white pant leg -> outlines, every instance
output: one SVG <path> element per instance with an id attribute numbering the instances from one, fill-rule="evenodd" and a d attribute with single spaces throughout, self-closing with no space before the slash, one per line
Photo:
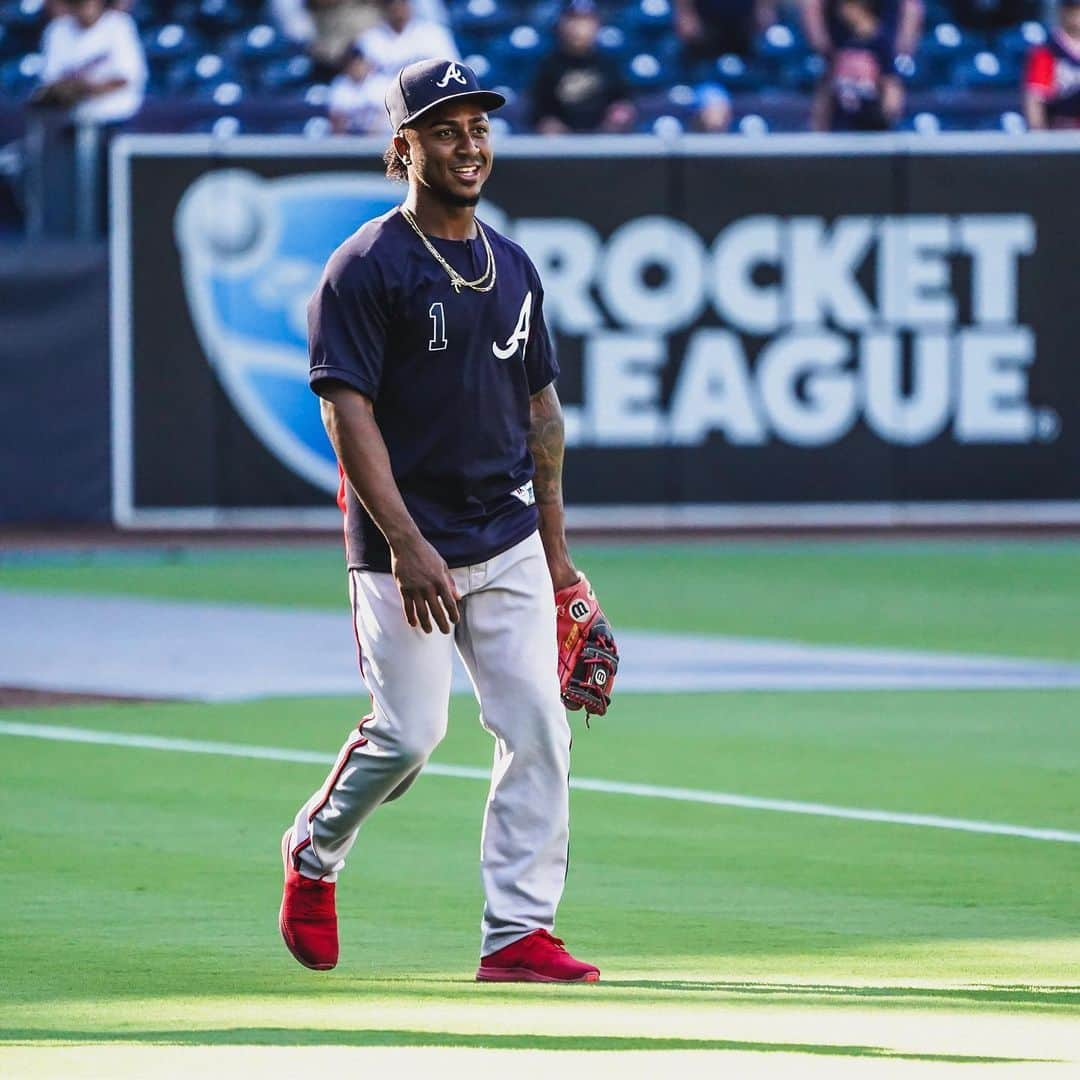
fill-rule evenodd
<path id="1" fill-rule="evenodd" d="M 488 562 L 469 568 L 469 589 L 456 639 L 481 703 L 481 721 L 496 739 L 492 784 L 487 804 L 481 843 L 481 873 L 485 894 L 481 954 L 486 956 L 538 928 L 552 929 L 565 881 L 568 852 L 570 730 L 560 696 L 556 656 L 555 609 L 552 585 L 538 533 Z"/>
<path id="2" fill-rule="evenodd" d="M 402 610 L 399 590 L 391 574 L 350 571 L 350 591 L 363 675 L 372 696 L 372 712 L 347 739 L 323 786 L 308 801 L 295 818 L 292 843 L 297 867 L 307 876 L 334 882 L 354 842 L 361 824 L 377 806 L 405 792 L 445 733 L 452 672 L 453 637 L 434 630 L 430 635 L 408 625 Z"/>

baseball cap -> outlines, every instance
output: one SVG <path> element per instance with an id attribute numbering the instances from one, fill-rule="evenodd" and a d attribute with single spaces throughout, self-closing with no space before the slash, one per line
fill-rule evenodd
<path id="1" fill-rule="evenodd" d="M 446 101 L 468 97 L 476 97 L 486 110 L 495 110 L 504 105 L 506 100 L 502 94 L 481 88 L 474 71 L 462 62 L 446 59 L 430 59 L 411 64 L 401 69 L 386 91 L 385 103 L 391 126 L 395 133 L 430 109 Z"/>

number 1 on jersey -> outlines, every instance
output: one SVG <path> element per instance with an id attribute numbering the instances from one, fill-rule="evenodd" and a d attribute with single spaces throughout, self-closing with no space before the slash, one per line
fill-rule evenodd
<path id="1" fill-rule="evenodd" d="M 431 340 L 429 344 L 429 351 L 438 351 L 445 350 L 448 344 L 446 340 L 444 307 L 442 302 L 434 302 L 428 310 L 433 323 Z"/>

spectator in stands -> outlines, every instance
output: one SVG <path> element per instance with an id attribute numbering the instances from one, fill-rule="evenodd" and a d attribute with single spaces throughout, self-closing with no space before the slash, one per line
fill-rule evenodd
<path id="1" fill-rule="evenodd" d="M 41 86 L 32 98 L 32 104 L 70 108 L 72 119 L 79 123 L 117 124 L 130 119 L 141 108 L 147 76 L 145 57 L 134 21 L 127 13 L 111 9 L 104 0 L 72 0 L 66 13 L 57 17 L 46 26 L 42 46 L 44 61 Z"/>
<path id="2" fill-rule="evenodd" d="M 460 52 L 449 29 L 443 24 L 416 14 L 411 0 L 381 0 L 382 20 L 362 35 L 356 42 L 366 58 L 373 66 L 373 76 L 384 85 L 403 67 L 422 59 L 437 58 L 461 59 Z"/>
<path id="3" fill-rule="evenodd" d="M 691 127 L 693 131 L 712 133 L 725 133 L 730 129 L 733 114 L 730 96 L 721 85 L 714 83 L 705 83 L 696 87 L 696 110 L 691 121 Z"/>
<path id="4" fill-rule="evenodd" d="M 724 54 L 750 55 L 755 34 L 776 22 L 776 5 L 774 0 L 675 0 L 675 30 L 683 45 L 685 58 L 691 64 L 703 61 L 711 61 Z"/>
<path id="5" fill-rule="evenodd" d="M 378 0 L 269 0 L 269 8 L 274 22 L 285 37 L 305 49 L 315 65 L 315 79 L 332 79 L 347 60 L 350 46 L 368 30 L 380 22 L 383 14 Z M 416 10 L 421 17 L 442 24 L 448 22 L 444 0 L 417 0 Z"/>
<path id="6" fill-rule="evenodd" d="M 543 134 L 558 134 L 570 132 L 625 131 L 632 127 L 637 114 L 615 61 L 597 48 L 600 19 L 594 0 L 569 0 L 559 18 L 556 48 L 540 62 L 532 87 L 533 126 Z"/>
<path id="7" fill-rule="evenodd" d="M 884 131 L 893 127 L 900 114 L 903 98 L 902 86 L 895 70 L 895 56 L 891 36 L 885 33 L 872 0 L 838 0 L 837 16 L 847 29 L 845 43 L 835 49 L 829 74 L 831 90 L 830 110 L 832 131 Z"/>
<path id="8" fill-rule="evenodd" d="M 840 12 L 845 0 L 801 0 L 804 31 L 811 48 L 826 60 L 827 70 L 815 91 L 811 106 L 811 125 L 814 130 L 828 130 L 832 127 L 833 73 L 837 52 L 851 42 L 853 34 L 850 23 L 841 18 Z M 924 11 L 922 0 L 875 0 L 874 7 L 883 40 L 889 43 L 894 58 L 889 70 L 894 70 L 896 55 L 911 55 L 915 52 L 921 35 Z M 899 113 L 903 107 L 902 84 L 896 82 L 899 99 L 890 103 Z"/>
<path id="9" fill-rule="evenodd" d="M 1080 128 L 1080 0 L 1061 0 L 1058 12 L 1058 24 L 1053 30 L 1047 43 L 1033 48 L 1029 56 L 1024 81 L 1024 106 L 1028 125 L 1032 130 Z"/>
<path id="10" fill-rule="evenodd" d="M 304 47 L 314 65 L 313 77 L 317 80 L 329 80 L 339 72 L 351 45 L 361 34 L 379 21 L 380 13 L 376 0 L 271 0 L 270 7 L 273 19 L 283 34 L 293 42 Z"/>
<path id="11" fill-rule="evenodd" d="M 384 103 L 384 84 L 373 76 L 374 68 L 358 45 L 352 45 L 342 71 L 329 86 L 328 110 L 332 129 L 335 134 L 371 134 L 388 132 L 389 124 Z"/>

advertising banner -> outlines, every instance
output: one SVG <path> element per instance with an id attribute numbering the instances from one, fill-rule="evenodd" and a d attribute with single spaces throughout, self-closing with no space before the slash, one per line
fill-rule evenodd
<path id="1" fill-rule="evenodd" d="M 506 139 L 500 147 L 478 216 L 525 247 L 539 268 L 562 369 L 559 387 L 567 418 L 566 492 L 572 523 L 615 528 L 657 526 L 1026 523 L 1080 520 L 1080 317 L 1075 299 L 1080 222 L 1072 211 L 1080 181 L 1080 138 L 977 136 L 720 138 Z M 361 224 L 400 203 L 405 188 L 383 177 L 379 142 L 138 136 L 118 140 L 113 153 L 113 387 L 114 515 L 121 525 L 291 525 L 329 521 L 338 471 L 306 379 L 306 305 L 328 255 Z"/>

